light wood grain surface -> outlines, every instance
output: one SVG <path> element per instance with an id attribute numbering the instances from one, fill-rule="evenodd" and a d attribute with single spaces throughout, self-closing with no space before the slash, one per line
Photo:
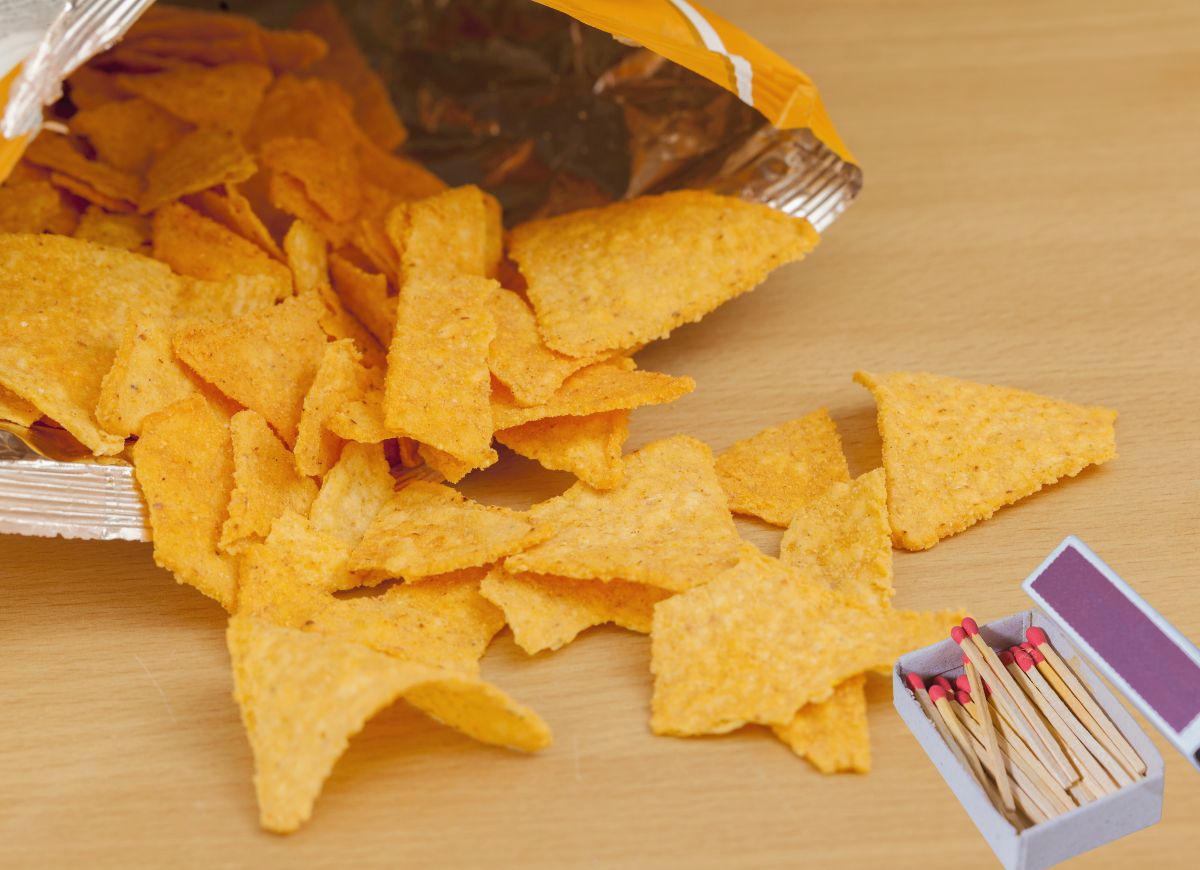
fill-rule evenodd
<path id="1" fill-rule="evenodd" d="M 1038 495 L 924 554 L 897 554 L 898 603 L 916 607 L 965 605 L 982 621 L 1027 607 L 1018 583 L 1066 533 L 1078 533 L 1186 634 L 1200 638 L 1200 442 L 1196 438 L 1200 372 L 1200 6 L 1191 0 L 1033 2 L 722 0 L 711 4 L 815 76 L 839 127 L 866 169 L 866 191 L 808 262 L 782 271 L 756 292 L 640 355 L 645 367 L 694 375 L 699 389 L 673 407 L 637 412 L 630 446 L 681 431 L 720 448 L 768 425 L 826 404 L 839 424 L 856 474 L 879 463 L 872 401 L 849 377 L 854 369 L 916 368 L 1002 383 L 1119 409 L 1119 460 Z M 821 777 L 761 729 L 697 741 L 654 737 L 648 732 L 648 641 L 616 630 L 593 630 L 559 653 L 528 659 L 503 635 L 484 661 L 485 674 L 540 710 L 556 731 L 555 747 L 536 758 L 481 747 L 398 705 L 372 721 L 337 767 L 308 827 L 286 840 L 258 831 L 249 752 L 233 705 L 220 609 L 153 567 L 148 545 L 0 538 L 0 866 L 689 866 L 917 867 L 966 862 L 992 867 L 990 852 L 893 710 L 882 679 L 869 686 L 874 771 L 868 776 Z M 1186 866 L 1197 843 L 1200 777 L 1159 740 L 1167 764 L 1166 807 L 1161 824 L 1075 861 L 1078 867 Z M 568 480 L 511 457 L 466 488 L 476 496 L 518 504 L 559 492 Z M 769 549 L 779 534 L 745 523 L 746 535 Z"/>

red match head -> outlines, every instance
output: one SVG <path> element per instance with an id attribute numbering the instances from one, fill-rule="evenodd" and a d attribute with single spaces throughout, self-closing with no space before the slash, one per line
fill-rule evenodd
<path id="1" fill-rule="evenodd" d="M 951 637 L 957 644 L 961 645 L 968 635 L 961 626 L 954 626 L 951 630 Z"/>
<path id="2" fill-rule="evenodd" d="M 1014 655 L 1012 651 L 1006 649 L 1001 651 L 998 656 L 1002 664 L 1006 667 L 1010 665 L 1014 662 Z"/>
<path id="3" fill-rule="evenodd" d="M 924 691 L 926 689 L 924 680 L 920 675 L 910 671 L 906 676 L 906 680 L 914 692 Z"/>
<path id="4" fill-rule="evenodd" d="M 965 673 L 956 677 L 955 684 L 959 690 L 968 691 L 970 690 L 970 684 L 969 679 Z"/>
<path id="5" fill-rule="evenodd" d="M 965 653 L 962 657 L 962 662 L 964 666 L 971 664 L 970 659 Z"/>
<path id="6" fill-rule="evenodd" d="M 1031 646 L 1026 652 L 1031 657 L 1035 664 L 1045 662 L 1046 659 L 1042 652 L 1035 646 Z"/>
<path id="7" fill-rule="evenodd" d="M 952 697 L 954 689 L 948 678 L 942 675 L 934 677 L 934 683 L 942 688 L 947 695 Z"/>
<path id="8" fill-rule="evenodd" d="M 1015 657 L 1016 664 L 1024 671 L 1027 672 L 1031 670 L 1034 666 L 1034 662 L 1032 658 L 1022 650 Z"/>
<path id="9" fill-rule="evenodd" d="M 1028 653 L 1035 649 L 1034 645 L 1026 641 L 1027 642 L 1022 642 L 1019 646 L 1019 648 L 1024 650 Z"/>
<path id="10" fill-rule="evenodd" d="M 985 697 L 991 697 L 992 691 L 989 684 L 985 681 L 981 681 L 982 683 L 985 694 Z"/>
<path id="11" fill-rule="evenodd" d="M 929 698 L 935 703 L 940 700 L 944 700 L 946 697 L 946 692 L 942 686 L 935 684 L 929 688 Z"/>
<path id="12" fill-rule="evenodd" d="M 961 705 L 966 706 L 972 702 L 971 696 L 969 692 L 964 690 L 960 690 L 955 694 L 956 699 Z"/>
<path id="13" fill-rule="evenodd" d="M 970 617 L 966 617 L 962 622 L 962 627 L 965 631 L 967 635 L 974 636 L 979 633 L 978 625 L 974 619 Z"/>
<path id="14" fill-rule="evenodd" d="M 1035 627 L 1031 627 L 1026 631 L 1026 636 L 1029 642 L 1036 646 L 1048 643 L 1048 639 L 1045 633 L 1042 629 Z"/>

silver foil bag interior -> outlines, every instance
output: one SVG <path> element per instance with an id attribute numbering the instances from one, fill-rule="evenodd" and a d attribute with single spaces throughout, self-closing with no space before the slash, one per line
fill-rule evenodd
<path id="1" fill-rule="evenodd" d="M 643 194 L 681 188 L 701 188 L 762 202 L 826 230 L 854 200 L 862 185 L 861 171 L 826 147 L 808 130 L 778 130 L 736 96 L 673 62 L 528 0 L 363 0 L 338 3 L 373 67 L 383 76 L 410 134 L 403 151 L 420 160 L 450 184 L 476 183 L 495 194 L 504 206 L 508 224 Z M 129 466 L 60 462 L 40 457 L 15 437 L 0 431 L 0 532 L 107 539 L 148 540 L 142 507 Z M 122 29 L 109 26 L 101 39 L 77 39 L 75 56 L 47 44 L 38 50 L 37 78 L 20 84 L 12 104 L 57 99 L 47 117 L 71 113 L 69 86 L 63 95 L 60 78 L 119 37 Z M 270 26 L 285 27 L 304 3 L 264 0 L 260 2 L 186 2 L 181 5 L 249 14 Z M 96 20 L 99 7 L 133 9 L 137 0 L 84 0 L 67 5 L 48 34 L 77 33 L 79 19 Z"/>

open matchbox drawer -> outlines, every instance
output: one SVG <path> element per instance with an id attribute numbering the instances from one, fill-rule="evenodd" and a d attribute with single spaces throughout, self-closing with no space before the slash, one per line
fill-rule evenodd
<path id="1" fill-rule="evenodd" d="M 900 657 L 892 671 L 894 706 L 1007 870 L 1040 870 L 1156 823 L 1161 819 L 1164 775 L 1163 759 L 1150 739 L 1077 652 L 1063 631 L 1042 612 L 1031 609 L 979 627 L 982 638 L 996 650 L 1024 641 L 1026 629 L 1034 625 L 1045 630 L 1052 646 L 1073 668 L 1101 706 L 1147 764 L 1146 776 L 1115 792 L 1041 824 L 1018 831 L 994 807 L 969 770 L 960 765 L 904 681 L 904 675 L 912 671 L 929 678 L 942 674 L 951 680 L 963 672 L 961 649 L 951 638 Z"/>

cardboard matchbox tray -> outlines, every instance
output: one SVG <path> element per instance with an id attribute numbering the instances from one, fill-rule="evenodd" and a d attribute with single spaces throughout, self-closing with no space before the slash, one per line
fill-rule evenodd
<path id="1" fill-rule="evenodd" d="M 1115 792 L 1041 824 L 1018 831 L 995 809 L 973 775 L 955 759 L 905 682 L 904 675 L 912 671 L 929 678 L 942 674 L 951 680 L 963 672 L 961 650 L 951 638 L 900 657 L 892 671 L 894 706 L 1007 870 L 1040 870 L 1159 822 L 1162 810 L 1164 773 L 1163 759 L 1150 739 L 1087 664 L 1063 631 L 1042 612 L 1031 609 L 979 627 L 983 639 L 996 650 L 1025 641 L 1025 630 L 1032 626 L 1043 628 L 1056 652 L 1067 661 L 1147 765 L 1146 776 Z"/>

